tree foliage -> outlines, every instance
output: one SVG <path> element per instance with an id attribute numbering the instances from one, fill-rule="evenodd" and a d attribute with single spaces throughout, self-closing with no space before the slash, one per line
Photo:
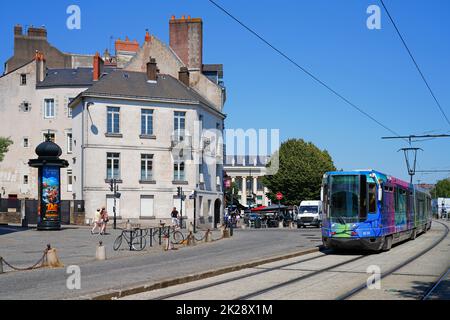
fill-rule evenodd
<path id="1" fill-rule="evenodd" d="M 435 194 L 437 198 L 450 198 L 450 179 L 445 179 L 438 181 L 435 187 L 431 192 L 431 194 L 434 198 Z"/>
<path id="2" fill-rule="evenodd" d="M 311 143 L 300 139 L 290 139 L 282 144 L 278 152 L 274 156 L 279 156 L 279 170 L 275 175 L 263 177 L 263 183 L 270 191 L 267 195 L 273 203 L 277 203 L 276 196 L 276 192 L 281 192 L 285 198 L 281 202 L 286 205 L 299 205 L 301 201 L 308 200 L 316 200 L 320 199 L 320 190 L 323 176 L 325 172 L 336 170 L 332 158 L 326 150 L 321 150 Z"/>
<path id="3" fill-rule="evenodd" d="M 227 206 L 232 204 L 232 199 L 234 205 L 237 205 L 238 201 L 239 191 L 239 187 L 237 183 L 235 182 L 232 183 L 232 188 L 226 188 L 225 193 L 225 198 L 226 204 Z M 233 194 L 232 192 L 233 189 Z"/>
<path id="4" fill-rule="evenodd" d="M 0 162 L 3 161 L 4 157 L 4 156 L 8 151 L 9 146 L 14 143 L 13 142 L 13 141 L 8 138 L 6 138 L 0 137 Z"/>

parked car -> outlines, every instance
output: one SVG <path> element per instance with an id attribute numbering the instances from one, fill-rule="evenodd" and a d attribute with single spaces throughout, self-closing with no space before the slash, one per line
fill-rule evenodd
<path id="1" fill-rule="evenodd" d="M 298 228 L 310 226 L 314 226 L 320 229 L 322 221 L 321 217 L 322 215 L 322 201 L 302 201 L 300 205 L 298 214 L 297 219 L 297 224 Z"/>
<path id="2" fill-rule="evenodd" d="M 255 229 L 256 228 L 261 228 L 261 219 L 262 219 L 260 215 L 256 213 L 251 213 L 245 213 L 244 216 L 244 223 L 249 226 L 250 224 L 250 222 L 254 222 Z"/>

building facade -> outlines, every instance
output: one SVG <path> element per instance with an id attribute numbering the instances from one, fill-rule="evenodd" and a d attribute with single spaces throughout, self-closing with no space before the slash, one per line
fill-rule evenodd
<path id="1" fill-rule="evenodd" d="M 263 184 L 261 178 L 266 175 L 266 166 L 270 157 L 252 156 L 227 156 L 224 168 L 227 176 L 231 177 L 232 183 L 238 186 L 238 199 L 241 205 L 250 207 L 265 206 L 271 205 L 271 200 L 266 196 L 269 191 Z"/>
<path id="2" fill-rule="evenodd" d="M 194 198 L 197 212 L 196 220 L 206 223 L 219 223 L 222 216 L 223 190 L 223 172 L 221 147 L 215 149 L 213 155 L 204 149 L 206 137 L 201 131 L 217 132 L 221 137 L 225 116 L 199 94 L 188 86 L 190 74 L 184 69 L 180 70 L 178 80 L 170 75 L 157 73 L 157 65 L 155 60 L 151 59 L 146 73 L 122 70 L 118 70 L 102 77 L 90 88 L 79 95 L 71 104 L 73 108 L 74 170 L 76 176 L 75 191 L 77 198 L 84 200 L 87 216 L 92 217 L 97 209 L 106 204 L 109 214 L 113 212 L 114 196 L 110 189 L 110 181 L 115 178 L 119 185 L 120 199 L 115 200 L 117 219 L 128 220 L 169 220 L 172 208 L 176 207 L 191 222 L 194 218 Z M 187 199 L 183 203 L 177 193 L 178 187 L 182 187 Z M 216 147 L 220 139 L 213 138 Z"/>
<path id="3" fill-rule="evenodd" d="M 25 32 L 20 25 L 14 26 L 14 54 L 5 64 L 5 73 L 0 78 L 0 137 L 10 137 L 13 143 L 0 166 L 0 191 L 3 197 L 37 199 L 37 172 L 27 167 L 28 160 L 35 157 L 34 149 L 48 134 L 63 150 L 62 158 L 69 160 L 70 166 L 61 173 L 62 200 L 86 200 L 86 216 L 92 216 L 97 207 L 106 205 L 111 209 L 111 197 L 97 192 L 107 191 L 108 174 L 116 175 L 115 164 L 120 168 L 122 196 L 117 207 L 122 218 L 145 219 L 169 218 L 171 209 L 175 206 L 180 210 L 180 203 L 172 197 L 178 186 L 182 186 L 186 194 L 196 191 L 196 213 L 200 222 L 219 222 L 223 203 L 221 151 L 209 157 L 203 148 L 211 149 L 211 138 L 199 137 L 196 142 L 189 137 L 191 152 L 197 158 L 210 158 L 209 164 L 202 166 L 190 163 L 169 164 L 169 156 L 174 149 L 173 130 L 176 122 L 191 130 L 195 123 L 203 123 L 205 129 L 223 130 L 225 117 L 223 110 L 227 93 L 223 83 L 223 66 L 219 64 L 203 65 L 203 23 L 200 18 L 172 18 L 169 23 L 171 47 L 147 32 L 142 46 L 135 40 L 117 40 L 115 44 L 116 53 L 112 55 L 106 50 L 103 56 L 64 53 L 47 42 L 47 29 L 31 27 Z M 193 199 L 187 199 L 182 208 L 185 216 L 193 216 Z M 117 82 L 120 89 L 103 96 L 89 96 L 106 87 L 117 88 Z M 150 57 L 157 69 L 152 71 L 155 80 L 148 80 Z M 105 161 L 112 164 L 109 173 L 104 169 Z M 142 134 L 144 122 L 149 134 Z M 142 191 L 135 201 L 133 192 Z M 79 101 L 74 105 L 68 106 L 76 97 Z M 120 135 L 114 134 L 118 123 Z M 121 91 L 121 98 L 114 94 Z M 89 103 L 95 104 L 88 108 Z"/>
<path id="4" fill-rule="evenodd" d="M 46 69 L 46 57 L 41 53 L 37 53 L 35 58 L 24 65 L 0 77 L 0 136 L 10 138 L 13 142 L 0 165 L 0 184 L 2 197 L 30 199 L 37 199 L 37 170 L 28 167 L 28 160 L 36 157 L 35 148 L 44 141 L 47 134 L 63 149 L 63 158 L 72 158 L 72 127 L 71 110 L 68 106 L 70 101 L 80 93 L 88 88 L 92 82 L 92 69 Z M 62 198 L 68 200 L 73 199 L 72 189 L 73 183 L 72 167 L 62 170 L 61 174 Z"/>

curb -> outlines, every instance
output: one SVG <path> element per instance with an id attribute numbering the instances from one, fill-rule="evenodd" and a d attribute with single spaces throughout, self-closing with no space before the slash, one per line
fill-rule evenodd
<path id="1" fill-rule="evenodd" d="M 114 289 L 81 296 L 74 299 L 91 300 L 111 300 L 118 299 L 123 297 L 173 286 L 213 277 L 261 265 L 297 257 L 312 253 L 319 252 L 320 247 L 310 249 L 296 252 L 284 255 L 277 256 L 256 260 L 253 261 L 220 268 L 172 279 L 164 280 L 154 283 L 143 284 L 132 287 L 120 289 Z"/>

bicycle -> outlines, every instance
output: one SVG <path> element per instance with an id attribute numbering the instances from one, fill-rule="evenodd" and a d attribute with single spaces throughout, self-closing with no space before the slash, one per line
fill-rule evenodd
<path id="1" fill-rule="evenodd" d="M 153 237 L 155 243 L 158 243 L 161 239 L 165 237 L 169 237 L 169 239 L 171 239 L 172 244 L 181 244 L 185 239 L 185 238 L 182 232 L 178 231 L 176 226 L 171 226 L 165 227 L 165 223 L 162 223 L 161 226 L 158 231 L 154 232 Z"/>
<path id="2" fill-rule="evenodd" d="M 146 237 L 148 234 L 148 230 L 144 230 L 138 228 L 131 230 L 122 230 L 121 234 L 117 237 L 114 243 L 113 247 L 114 251 L 118 251 L 122 244 L 124 238 L 130 251 L 141 251 L 145 249 L 146 245 Z"/>

